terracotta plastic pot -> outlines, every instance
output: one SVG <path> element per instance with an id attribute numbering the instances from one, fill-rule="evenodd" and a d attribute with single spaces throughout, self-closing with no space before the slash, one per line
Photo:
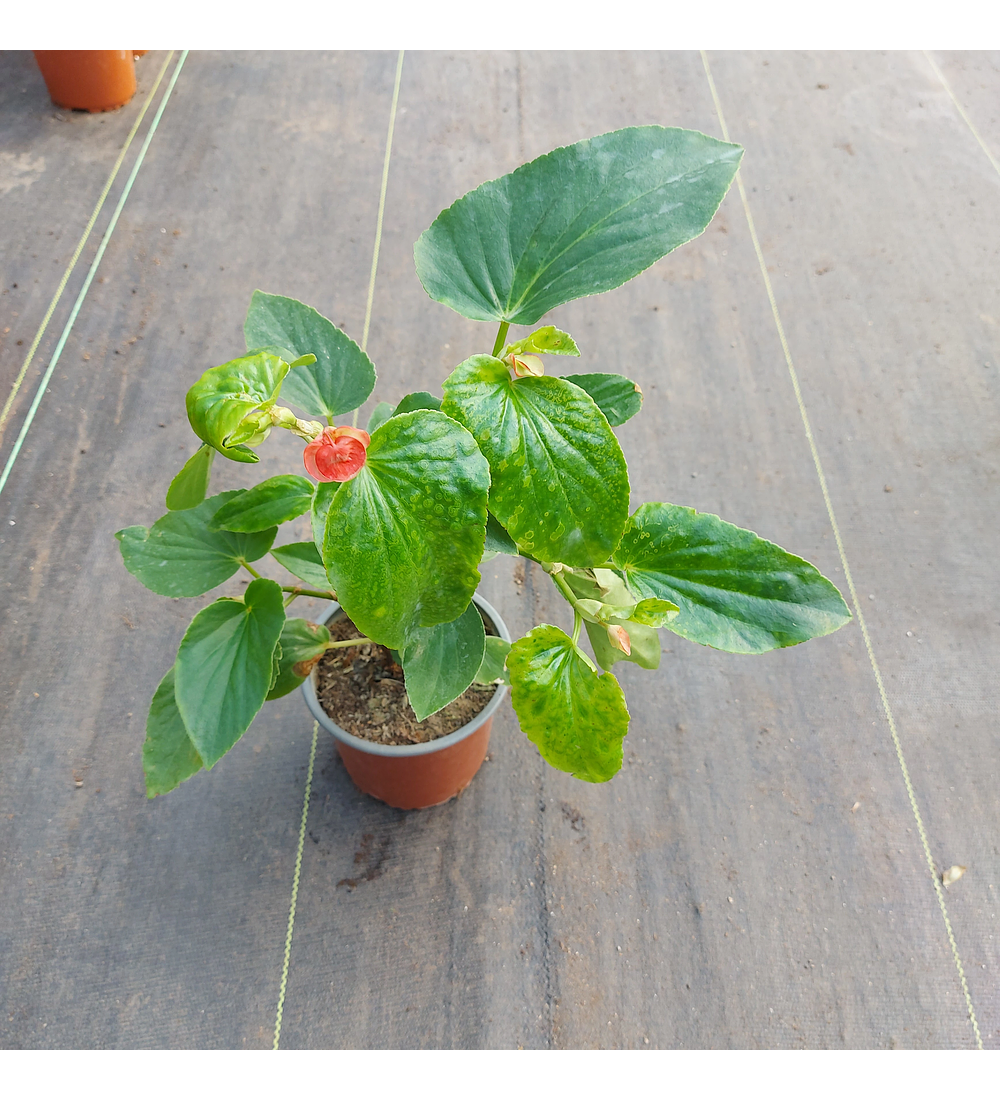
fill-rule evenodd
<path id="1" fill-rule="evenodd" d="M 340 756 L 353 781 L 364 792 L 398 809 L 422 809 L 447 802 L 467 787 L 485 759 L 494 714 L 506 695 L 506 685 L 499 686 L 485 708 L 468 723 L 449 735 L 421 744 L 397 746 L 384 745 L 358 738 L 340 727 L 325 713 L 316 696 L 314 671 L 301 687 L 309 709 L 322 727 L 334 736 Z M 496 610 L 476 594 L 473 600 L 505 641 L 511 641 L 509 632 Z M 339 606 L 334 603 L 322 622 L 344 615 Z"/>
<path id="2" fill-rule="evenodd" d="M 129 102 L 136 90 L 134 51 L 75 51 L 41 50 L 34 54 L 53 102 L 62 107 L 97 112 L 118 108 Z"/>

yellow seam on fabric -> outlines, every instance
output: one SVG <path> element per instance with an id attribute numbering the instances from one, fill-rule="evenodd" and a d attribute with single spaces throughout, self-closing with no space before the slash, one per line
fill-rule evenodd
<path id="1" fill-rule="evenodd" d="M 280 983 L 273 1044 L 272 1050 L 279 1050 L 284 1003 L 290 964 L 290 957 L 305 836 L 319 725 L 314 721 L 313 733 L 294 872 L 283 963 Z M 366 349 L 374 292 L 381 237 L 395 117 L 398 103 L 404 52 L 400 49 L 398 57 L 384 160 L 372 263 L 368 290 L 365 320 L 361 348 Z M 357 424 L 358 410 L 354 411 L 354 424 Z"/>
<path id="2" fill-rule="evenodd" d="M 945 77 L 928 51 L 924 50 L 923 53 L 938 79 L 949 95 L 962 118 L 996 171 L 1000 175 L 1000 165 L 981 136 L 970 118 L 962 106 Z"/>
<path id="3" fill-rule="evenodd" d="M 280 983 L 273 1043 L 273 1050 L 279 1049 L 283 1012 L 290 962 L 290 957 L 300 878 L 303 852 L 318 736 L 319 724 L 314 720 L 313 732 L 300 825 L 297 851 L 294 869 L 290 907 L 287 928 L 282 971 Z"/>
<path id="4" fill-rule="evenodd" d="M 741 177 L 737 171 L 736 179 L 750 233 L 762 275 L 804 428 L 856 615 L 862 634 L 895 750 L 946 930 L 978 1048 L 983 1049 L 982 1039 L 937 872 L 911 780 L 892 711 L 857 594 L 814 437 L 764 258 Z M 700 52 L 724 139 L 730 141 L 720 101 L 711 72 L 706 52 Z"/>
<path id="5" fill-rule="evenodd" d="M 47 327 L 92 231 L 133 140 L 162 80 L 174 52 L 170 50 L 122 148 L 100 195 L 96 205 L 30 346 L 20 371 L 14 382 L 10 393 L 0 413 L 0 433 L 2 433 L 10 411 Z"/>
<path id="6" fill-rule="evenodd" d="M 398 56 L 387 137 L 380 192 L 374 248 L 367 297 L 366 310 L 361 345 L 362 351 L 366 350 L 371 318 L 382 231 L 394 126 L 398 102 L 404 55 L 404 51 L 400 50 Z"/>

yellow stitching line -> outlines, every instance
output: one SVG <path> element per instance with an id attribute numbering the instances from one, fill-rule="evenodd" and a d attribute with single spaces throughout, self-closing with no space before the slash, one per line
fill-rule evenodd
<path id="1" fill-rule="evenodd" d="M 290 964 L 290 957 L 307 820 L 319 726 L 315 721 L 301 818 L 290 905 L 273 1043 L 273 1050 L 279 1050 L 283 1012 Z M 394 124 L 398 101 L 404 53 L 401 49 L 398 56 L 383 169 L 372 264 L 368 292 L 365 321 L 361 346 L 363 352 L 366 347 L 372 308 L 382 229 Z M 353 422 L 357 424 L 357 409 Z"/>
<path id="2" fill-rule="evenodd" d="M 71 275 L 78 261 L 133 140 L 162 80 L 174 52 L 170 50 L 133 126 L 126 139 L 89 220 L 30 346 L 21 369 L 14 382 L 10 393 L 0 413 L 0 434 L 6 424 L 8 416 L 37 349 Z"/>
<path id="3" fill-rule="evenodd" d="M 297 851 L 294 869 L 291 898 L 277 1008 L 273 1045 L 273 1050 L 279 1049 L 281 1027 L 290 961 L 290 956 L 305 836 L 319 727 L 318 722 L 314 721 L 313 732 L 300 825 Z"/>
<path id="4" fill-rule="evenodd" d="M 750 233 L 763 277 L 777 330 L 835 539 L 857 619 L 861 630 L 919 834 L 960 980 L 978 1049 L 983 1050 L 982 1039 L 944 898 L 893 715 L 858 598 L 818 452 L 783 327 L 741 176 L 738 171 L 736 178 Z M 706 52 L 700 52 L 724 139 L 730 141 L 720 101 L 711 72 Z"/>
<path id="5" fill-rule="evenodd" d="M 382 177 L 375 239 L 366 306 L 366 311 L 361 345 L 362 351 L 366 350 L 372 311 L 378 259 L 379 255 L 393 135 L 394 125 L 396 115 L 404 56 L 404 50 L 399 50 L 388 130 Z"/>
<path id="6" fill-rule="evenodd" d="M 951 98 L 956 108 L 996 171 L 1000 175 L 1000 165 L 988 147 L 959 101 L 948 82 L 928 51 L 924 50 L 923 53 L 937 77 Z"/>

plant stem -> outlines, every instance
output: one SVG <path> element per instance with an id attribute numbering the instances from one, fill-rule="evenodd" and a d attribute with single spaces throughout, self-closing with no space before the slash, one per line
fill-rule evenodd
<path id="1" fill-rule="evenodd" d="M 574 608 L 574 619 L 572 639 L 574 646 L 578 645 L 582 625 L 583 621 L 582 617 L 578 611 Z"/>
<path id="2" fill-rule="evenodd" d="M 297 598 L 300 593 L 297 591 L 293 591 L 288 597 L 285 601 L 283 606 L 287 609 L 291 603 Z"/>
<path id="3" fill-rule="evenodd" d="M 329 591 L 322 591 L 296 586 L 282 586 L 281 590 L 285 592 L 294 593 L 294 596 L 307 596 L 329 600 L 336 600 L 336 593 Z"/>
<path id="4" fill-rule="evenodd" d="M 492 354 L 496 358 L 504 346 L 506 336 L 510 326 L 510 322 L 501 321 L 493 349 Z"/>
<path id="5" fill-rule="evenodd" d="M 344 648 L 368 644 L 375 644 L 372 639 L 365 637 L 357 638 L 327 643 L 326 649 Z"/>
<path id="6" fill-rule="evenodd" d="M 248 564 L 244 559 L 240 558 L 239 561 L 246 570 L 256 579 L 261 579 L 261 574 Z"/>

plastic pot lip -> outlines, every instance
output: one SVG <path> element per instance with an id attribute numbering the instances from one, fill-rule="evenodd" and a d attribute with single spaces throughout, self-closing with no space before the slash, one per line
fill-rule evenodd
<path id="1" fill-rule="evenodd" d="M 324 711 L 317 698 L 315 688 L 315 668 L 301 686 L 308 708 L 320 725 L 339 741 L 348 746 L 372 755 L 402 758 L 423 755 L 442 751 L 463 740 L 475 732 L 491 719 L 505 698 L 508 689 L 506 684 L 499 685 L 486 707 L 470 721 L 450 734 L 431 741 L 413 745 L 384 745 L 354 736 L 337 725 Z M 492 621 L 504 641 L 511 642 L 509 630 L 497 611 L 477 593 L 473 597 L 473 601 Z M 331 602 L 329 608 L 319 621 L 324 623 L 335 615 L 340 609 L 339 603 Z"/>

